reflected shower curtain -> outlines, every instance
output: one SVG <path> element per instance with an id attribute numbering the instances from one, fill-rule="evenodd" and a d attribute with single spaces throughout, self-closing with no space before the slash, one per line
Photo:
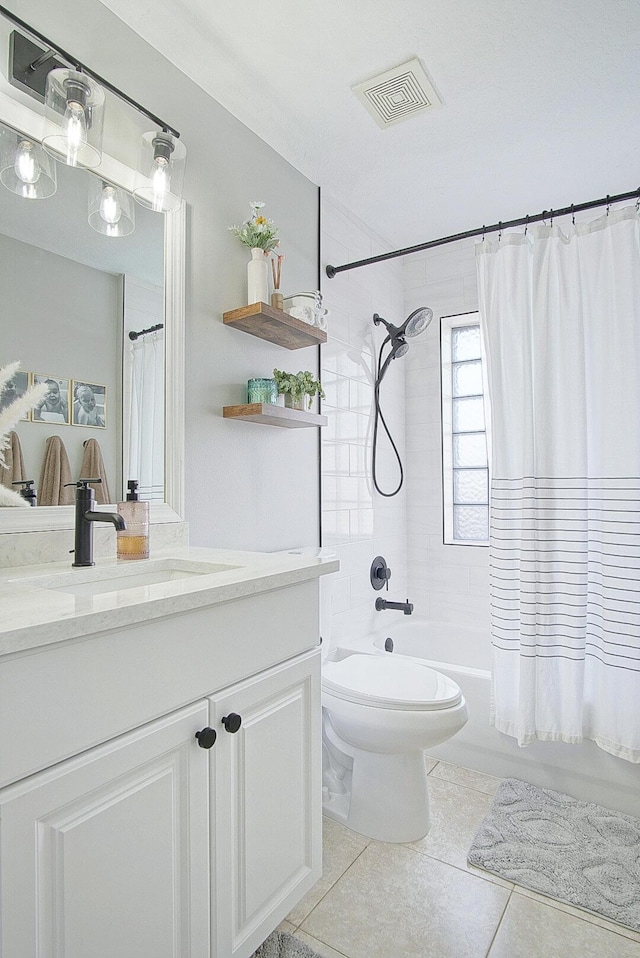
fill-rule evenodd
<path id="1" fill-rule="evenodd" d="M 476 257 L 492 412 L 492 460 L 490 560 L 493 661 L 492 724 L 525 745 L 536 739 L 574 743 L 590 738 L 608 753 L 640 763 L 640 221 L 636 209 L 623 209 L 585 225 L 544 227 L 478 245 Z"/>
<path id="2" fill-rule="evenodd" d="M 162 333 L 154 333 L 132 342 L 130 349 L 130 379 L 128 429 L 128 478 L 139 481 L 139 494 L 142 499 L 164 501 L 164 341 Z"/>

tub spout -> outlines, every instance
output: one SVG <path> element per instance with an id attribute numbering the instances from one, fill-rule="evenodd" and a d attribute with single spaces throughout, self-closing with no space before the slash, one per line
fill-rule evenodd
<path id="1" fill-rule="evenodd" d="M 408 599 L 403 603 L 389 601 L 380 597 L 376 599 L 375 605 L 376 611 L 381 611 L 389 609 L 401 611 L 406 615 L 412 614 L 414 607 L 412 603 L 410 603 Z"/>

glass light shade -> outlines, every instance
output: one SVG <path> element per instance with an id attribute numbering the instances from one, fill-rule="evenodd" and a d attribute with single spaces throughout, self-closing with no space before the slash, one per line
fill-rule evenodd
<path id="1" fill-rule="evenodd" d="M 29 199 L 42 199 L 53 195 L 57 190 L 56 163 L 43 149 L 39 143 L 4 127 L 0 127 L 0 180 L 5 187 L 19 196 Z"/>
<path id="2" fill-rule="evenodd" d="M 157 212 L 169 212 L 178 209 L 181 203 L 187 151 L 183 143 L 170 133 L 154 131 L 142 135 L 140 155 L 133 194 L 138 203 Z"/>
<path id="3" fill-rule="evenodd" d="M 121 237 L 133 233 L 135 226 L 135 215 L 133 199 L 129 193 L 102 180 L 98 177 L 92 177 L 89 189 L 88 221 L 90 226 L 98 232 L 110 237 Z"/>
<path id="4" fill-rule="evenodd" d="M 43 139 L 43 146 L 54 158 L 70 166 L 93 169 L 101 163 L 105 100 L 105 91 L 86 74 L 63 68 L 50 71 L 47 77 L 45 96 L 45 115 L 49 125 L 54 124 L 57 129 L 46 133 Z"/>

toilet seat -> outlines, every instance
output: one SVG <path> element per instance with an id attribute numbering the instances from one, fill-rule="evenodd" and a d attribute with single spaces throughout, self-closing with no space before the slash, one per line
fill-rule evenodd
<path id="1" fill-rule="evenodd" d="M 394 654 L 377 655 L 366 653 L 355 653 L 337 661 L 324 661 L 322 683 L 325 690 L 338 698 L 354 703 L 372 707 L 402 710 L 427 711 L 450 708 L 459 704 L 462 699 L 461 690 L 451 678 L 421 663 Z"/>

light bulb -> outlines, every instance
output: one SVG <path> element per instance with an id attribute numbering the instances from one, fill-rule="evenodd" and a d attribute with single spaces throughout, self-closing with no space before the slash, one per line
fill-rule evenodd
<path id="1" fill-rule="evenodd" d="M 170 180 L 168 160 L 163 156 L 157 156 L 154 160 L 152 175 L 152 184 L 153 196 L 152 207 L 155 212 L 162 212 L 164 208 L 164 200 L 170 188 Z"/>
<path id="2" fill-rule="evenodd" d="M 41 170 L 40 166 L 34 154 L 34 144 L 30 141 L 25 139 L 19 141 L 15 156 L 14 169 L 16 176 L 22 183 L 30 185 L 37 183 L 40 176 Z"/>
<path id="3" fill-rule="evenodd" d="M 102 220 L 107 224 L 112 226 L 118 223 L 122 214 L 121 206 L 118 200 L 117 193 L 114 187 L 107 185 L 103 185 L 99 211 Z"/>
<path id="4" fill-rule="evenodd" d="M 77 166 L 77 156 L 79 149 L 87 143 L 87 127 L 85 111 L 83 106 L 76 101 L 68 100 L 61 126 L 62 132 L 66 141 L 66 161 L 68 165 Z"/>

